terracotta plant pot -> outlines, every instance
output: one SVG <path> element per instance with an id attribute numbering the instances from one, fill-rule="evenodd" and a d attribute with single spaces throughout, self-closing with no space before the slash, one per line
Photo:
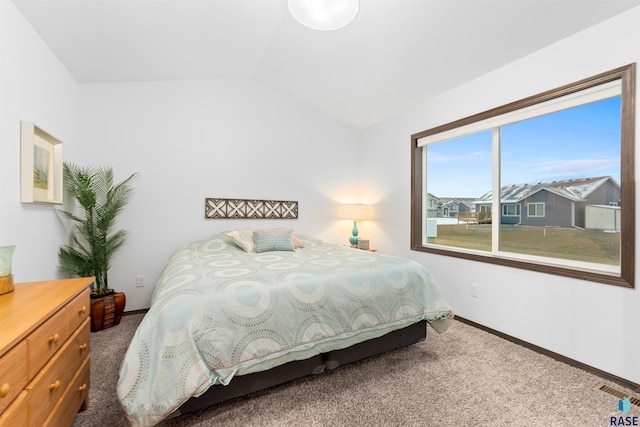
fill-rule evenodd
<path id="1" fill-rule="evenodd" d="M 126 297 L 124 293 L 120 292 L 114 292 L 109 294 L 100 296 L 96 295 L 91 295 L 91 331 L 96 332 L 119 324 L 126 304 Z"/>

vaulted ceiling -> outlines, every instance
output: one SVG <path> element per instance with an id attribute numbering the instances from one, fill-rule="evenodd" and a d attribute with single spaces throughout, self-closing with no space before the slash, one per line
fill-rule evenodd
<path id="1" fill-rule="evenodd" d="M 330 32 L 310 30 L 296 22 L 288 12 L 287 0 L 12 0 L 78 82 L 110 82 L 196 80 L 240 77 L 253 79 L 298 99 L 358 129 L 364 128 L 409 108 L 421 100 L 453 88 L 640 4 L 640 0 L 362 0 L 359 14 L 348 27 Z"/>

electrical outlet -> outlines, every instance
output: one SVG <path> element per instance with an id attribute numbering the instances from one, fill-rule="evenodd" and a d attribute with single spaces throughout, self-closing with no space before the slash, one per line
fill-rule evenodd
<path id="1" fill-rule="evenodd" d="M 136 276 L 136 287 L 144 287 L 144 277 L 143 275 L 140 275 Z"/>
<path id="2" fill-rule="evenodd" d="M 479 286 L 476 284 L 471 284 L 470 288 L 470 292 L 471 296 L 476 298 L 480 297 L 478 295 Z"/>

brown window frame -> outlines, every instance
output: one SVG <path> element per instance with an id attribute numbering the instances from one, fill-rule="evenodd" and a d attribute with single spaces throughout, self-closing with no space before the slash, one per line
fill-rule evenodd
<path id="1" fill-rule="evenodd" d="M 631 288 L 635 288 L 635 163 L 634 159 L 635 129 L 635 62 L 625 66 L 517 101 L 411 135 L 411 250 L 500 265 L 602 283 Z M 421 150 L 417 143 L 419 139 L 538 104 L 616 80 L 621 80 L 621 201 L 621 223 L 620 274 L 610 274 L 555 265 L 542 265 L 523 260 L 466 252 L 462 249 L 451 250 L 423 245 L 422 240 L 424 223 L 422 210 L 424 177 Z"/>

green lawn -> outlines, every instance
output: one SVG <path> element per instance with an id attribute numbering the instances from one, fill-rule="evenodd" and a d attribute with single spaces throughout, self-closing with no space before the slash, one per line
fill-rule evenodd
<path id="1" fill-rule="evenodd" d="M 500 227 L 500 250 L 510 252 L 612 265 L 620 265 L 620 233 L 611 233 L 598 230 L 585 230 L 570 228 L 513 226 L 505 225 Z M 491 251 L 491 225 L 468 225 L 458 224 L 452 225 L 442 224 L 437 227 L 437 238 L 428 238 L 428 243 L 456 247 L 486 251 Z"/>

